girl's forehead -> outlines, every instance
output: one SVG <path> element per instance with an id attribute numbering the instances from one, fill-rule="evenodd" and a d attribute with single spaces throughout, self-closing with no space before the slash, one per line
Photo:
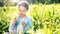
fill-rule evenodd
<path id="1" fill-rule="evenodd" d="M 26 8 L 23 6 L 19 6 L 19 8 Z"/>
<path id="2" fill-rule="evenodd" d="M 19 6 L 19 9 L 21 10 L 25 10 L 27 9 L 23 6 Z"/>

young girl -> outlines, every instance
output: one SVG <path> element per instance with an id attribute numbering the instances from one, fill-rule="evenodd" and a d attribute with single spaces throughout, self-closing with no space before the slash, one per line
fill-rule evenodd
<path id="1" fill-rule="evenodd" d="M 20 1 L 18 4 L 18 11 L 19 9 L 18 13 L 20 13 L 15 17 L 13 17 L 9 26 L 9 32 L 11 33 L 12 32 L 14 34 L 19 34 L 19 32 L 23 32 L 23 34 L 26 34 L 26 31 L 30 28 L 32 27 L 32 19 L 30 17 L 26 16 L 26 12 L 28 11 L 29 7 L 29 5 L 27 1 Z"/>

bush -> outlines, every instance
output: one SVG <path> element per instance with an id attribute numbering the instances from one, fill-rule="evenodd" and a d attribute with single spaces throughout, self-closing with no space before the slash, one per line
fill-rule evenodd
<path id="1" fill-rule="evenodd" d="M 53 5 L 55 4 L 46 5 L 44 4 L 45 5 L 41 4 L 33 5 L 31 3 L 30 8 L 30 12 L 27 12 L 28 15 L 32 17 L 33 21 L 33 31 L 38 32 L 38 31 L 45 34 L 48 33 L 46 34 L 50 34 L 54 33 L 59 34 L 60 31 L 57 29 L 60 29 L 59 25 L 60 27 L 60 18 L 59 14 L 60 16 L 59 10 L 60 12 L 60 5 L 58 4 Z M 0 7 L 0 12 L 1 10 L 0 15 L 0 32 L 7 31 L 8 31 L 8 28 L 11 18 L 13 15 L 19 13 L 16 11 L 18 11 L 16 6 L 11 6 L 9 7 Z M 48 31 L 48 32 L 47 33 L 47 31 Z"/>

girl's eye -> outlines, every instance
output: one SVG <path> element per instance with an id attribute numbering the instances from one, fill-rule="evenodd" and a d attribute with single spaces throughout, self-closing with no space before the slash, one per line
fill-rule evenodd
<path id="1" fill-rule="evenodd" d="M 25 12 L 26 12 L 26 10 L 20 10 L 18 11 Z"/>

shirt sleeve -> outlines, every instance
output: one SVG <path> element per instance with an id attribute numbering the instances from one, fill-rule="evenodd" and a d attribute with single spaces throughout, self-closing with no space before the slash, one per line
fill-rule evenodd
<path id="1" fill-rule="evenodd" d="M 10 20 L 9 31 L 14 31 L 12 30 L 16 29 L 15 25 L 13 24 L 15 19 L 15 17 L 12 17 L 11 22 Z"/>
<path id="2" fill-rule="evenodd" d="M 13 31 L 13 24 L 14 18 L 12 18 L 10 22 L 9 29 L 9 31 Z"/>
<path id="3" fill-rule="evenodd" d="M 28 21 L 28 23 L 26 25 L 25 30 L 29 30 L 27 29 L 32 28 L 32 20 L 31 17 Z"/>

